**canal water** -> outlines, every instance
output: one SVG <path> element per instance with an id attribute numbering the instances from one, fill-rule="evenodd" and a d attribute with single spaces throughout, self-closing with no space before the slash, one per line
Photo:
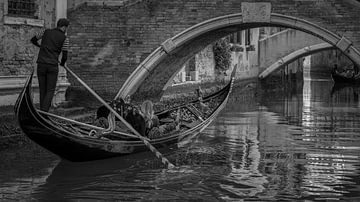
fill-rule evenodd
<path id="1" fill-rule="evenodd" d="M 111 201 L 280 201 L 360 201 L 360 105 L 359 98 L 360 88 L 351 86 L 334 86 L 330 80 L 305 80 L 300 86 L 295 84 L 293 89 L 267 88 L 258 84 L 250 84 L 243 88 L 234 90 L 228 105 L 211 125 L 188 142 L 183 142 L 178 149 L 169 149 L 163 152 L 170 161 L 177 165 L 176 169 L 168 170 L 149 152 L 123 157 L 84 163 L 72 163 L 64 161 L 36 146 L 3 151 L 0 154 L 0 201 L 84 201 L 88 200 Z"/>

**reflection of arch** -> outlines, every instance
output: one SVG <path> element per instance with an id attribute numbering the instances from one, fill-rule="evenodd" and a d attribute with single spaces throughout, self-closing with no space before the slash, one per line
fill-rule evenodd
<path id="1" fill-rule="evenodd" d="M 262 72 L 259 76 L 259 78 L 264 78 L 277 69 L 286 65 L 301 57 L 302 57 L 313 54 L 314 53 L 319 52 L 325 50 L 334 49 L 336 48 L 332 45 L 328 43 L 321 43 L 319 44 L 314 45 L 306 47 L 305 47 L 299 50 L 293 52 L 284 57 L 281 58 L 274 63 Z"/>
<path id="2" fill-rule="evenodd" d="M 317 25 L 302 19 L 279 14 L 271 13 L 268 18 L 257 21 L 252 21 L 247 18 L 243 19 L 242 13 L 238 13 L 219 17 L 208 20 L 193 26 L 187 29 L 173 37 L 168 39 L 159 47 L 155 50 L 139 65 L 125 82 L 116 97 L 124 97 L 128 94 L 133 94 L 139 88 L 141 84 L 149 88 L 151 81 L 144 82 L 147 77 L 155 77 L 148 80 L 161 80 L 155 75 L 160 73 L 165 76 L 166 81 L 160 81 L 164 84 L 174 77 L 182 64 L 192 55 L 199 51 L 206 45 L 213 41 L 239 30 L 264 26 L 276 26 L 287 27 L 303 31 L 318 37 L 341 50 L 346 55 L 356 63 L 360 65 L 360 53 L 345 37 L 341 37 Z M 159 69 L 163 70 L 162 73 Z"/>

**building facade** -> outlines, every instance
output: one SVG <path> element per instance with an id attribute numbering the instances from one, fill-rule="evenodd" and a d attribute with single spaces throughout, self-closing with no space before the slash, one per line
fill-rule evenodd
<path id="1" fill-rule="evenodd" d="M 248 29 L 236 32 L 226 37 L 226 41 L 228 41 L 230 48 L 230 68 L 224 73 L 216 70 L 214 53 L 213 49 L 214 43 L 209 45 L 186 62 L 183 67 L 175 77 L 174 77 L 172 86 L 187 83 L 203 83 L 220 81 L 228 77 L 234 67 L 238 67 L 236 74 L 236 79 L 247 79 L 256 77 L 258 73 L 258 50 L 259 32 L 260 28 L 255 28 L 253 29 Z"/>
<path id="2" fill-rule="evenodd" d="M 67 0 L 1 0 L 0 3 L 0 51 L 0 106 L 9 105 L 13 105 L 19 92 L 22 88 L 27 76 L 36 68 L 36 63 L 38 48 L 31 44 L 30 41 L 34 34 L 42 29 L 55 27 L 57 19 L 66 17 L 67 9 Z M 59 75 L 58 85 L 53 102 L 58 103 L 65 99 L 65 91 L 68 85 L 65 71 L 61 68 Z M 38 102 L 37 89 L 37 79 L 34 79 L 34 84 L 35 102 Z"/>

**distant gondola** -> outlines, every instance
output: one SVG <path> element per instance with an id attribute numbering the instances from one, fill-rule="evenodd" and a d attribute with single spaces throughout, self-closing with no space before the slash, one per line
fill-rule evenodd
<path id="1" fill-rule="evenodd" d="M 339 83 L 343 83 L 356 84 L 360 84 L 360 72 L 357 73 L 350 76 L 348 76 L 344 74 L 339 72 L 335 69 L 333 69 L 333 71 L 331 73 L 332 78 L 334 82 Z"/>
<path id="2" fill-rule="evenodd" d="M 77 162 L 96 160 L 140 152 L 148 150 L 147 146 L 133 133 L 129 129 L 119 130 L 115 130 L 99 138 L 90 134 L 95 130 L 106 130 L 90 124 L 78 122 L 64 118 L 49 115 L 38 110 L 33 105 L 31 93 L 32 73 L 27 80 L 24 88 L 20 94 L 15 104 L 15 112 L 20 126 L 24 133 L 32 140 L 44 148 L 66 160 Z M 217 92 L 203 98 L 203 103 L 207 104 L 211 108 L 205 113 L 200 106 L 199 100 L 195 100 L 185 104 L 156 113 L 159 117 L 164 118 L 169 115 L 180 111 L 181 120 L 179 129 L 172 131 L 158 138 L 152 139 L 148 139 L 148 142 L 156 148 L 159 148 L 173 144 L 179 143 L 183 140 L 193 136 L 199 133 L 208 126 L 225 106 L 232 88 L 234 79 L 234 74 L 232 74 L 230 81 L 224 88 Z"/>

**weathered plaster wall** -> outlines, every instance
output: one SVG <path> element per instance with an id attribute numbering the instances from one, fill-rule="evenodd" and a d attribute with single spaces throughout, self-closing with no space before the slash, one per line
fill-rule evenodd
<path id="1" fill-rule="evenodd" d="M 273 64 L 280 58 L 285 56 L 305 47 L 324 42 L 318 38 L 301 31 L 299 31 L 292 29 L 288 29 L 283 31 L 282 31 L 263 39 L 259 41 L 259 67 L 260 67 L 259 71 L 261 72 Z"/>
<path id="2" fill-rule="evenodd" d="M 234 66 L 237 65 L 238 67 L 236 74 L 236 78 L 239 79 L 246 79 L 255 77 L 258 75 L 259 67 L 258 57 L 259 39 L 259 28 L 255 28 L 250 30 L 251 34 L 251 43 L 250 41 L 251 46 L 249 46 L 245 45 L 245 34 L 243 30 L 242 39 L 243 44 L 241 46 L 243 51 L 240 52 L 236 51 L 232 51 L 231 56 L 231 61 L 232 59 L 231 66 L 232 68 L 226 73 L 230 74 Z"/>
<path id="3" fill-rule="evenodd" d="M 195 56 L 196 63 L 196 67 L 199 75 L 199 80 L 203 82 L 209 82 L 214 80 L 216 76 L 215 65 L 213 49 L 213 45 L 209 45 Z"/>

